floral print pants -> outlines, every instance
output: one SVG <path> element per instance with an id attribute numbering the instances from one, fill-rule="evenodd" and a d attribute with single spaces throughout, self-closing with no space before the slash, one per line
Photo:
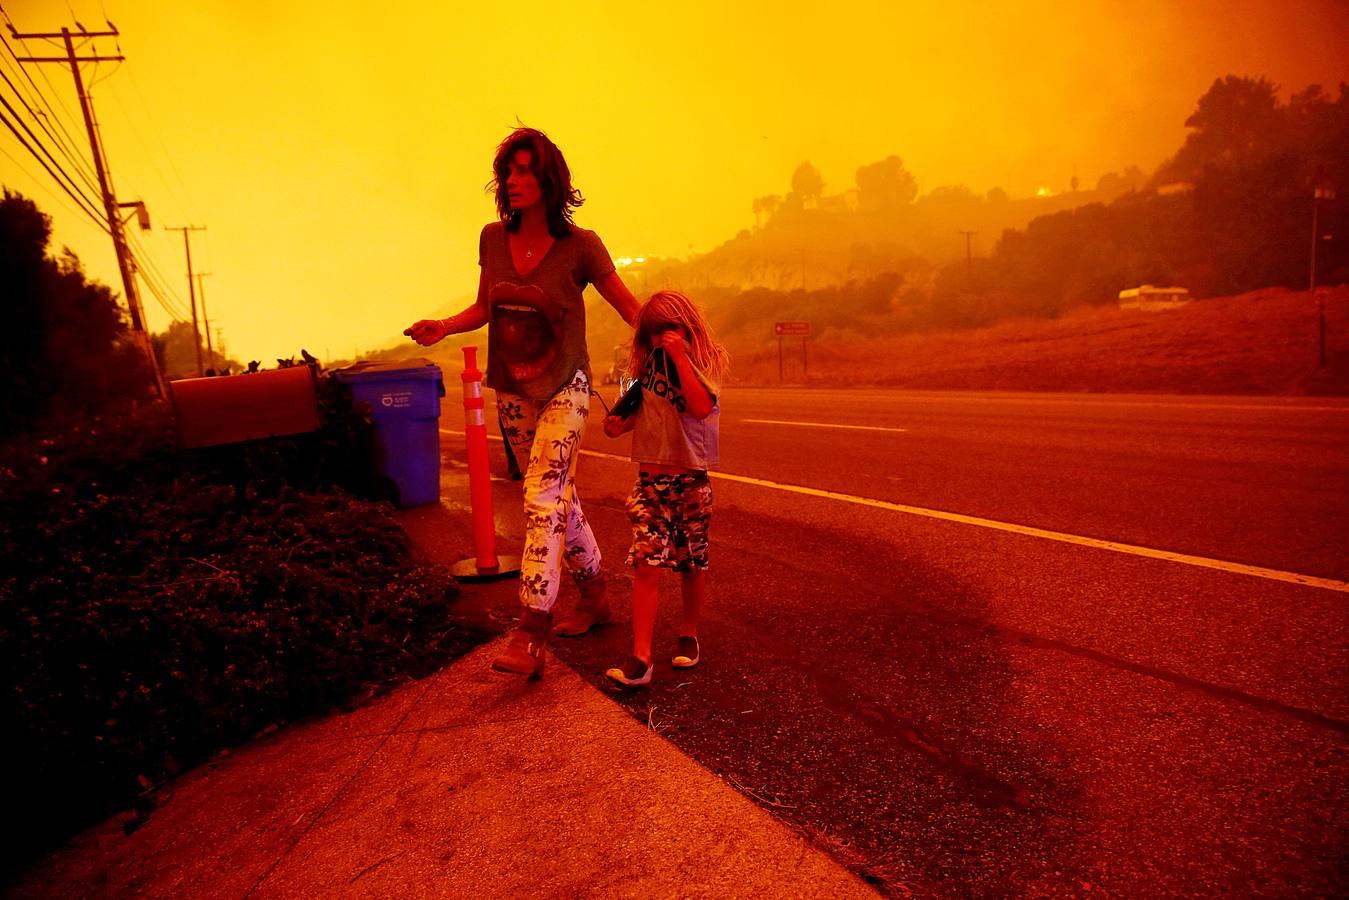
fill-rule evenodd
<path id="1" fill-rule="evenodd" d="M 589 412 L 590 384 L 584 371 L 578 371 L 571 381 L 549 399 L 531 399 L 503 393 L 497 395 L 498 411 L 508 440 L 519 459 L 528 459 L 524 477 L 525 546 L 521 561 L 520 596 L 522 605 L 549 612 L 557 598 L 561 566 L 563 562 L 578 582 L 598 576 L 602 557 L 575 490 L 574 476 L 581 439 Z"/>

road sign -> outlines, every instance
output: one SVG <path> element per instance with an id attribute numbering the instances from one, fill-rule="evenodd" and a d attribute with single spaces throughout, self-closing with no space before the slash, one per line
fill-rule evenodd
<path id="1" fill-rule="evenodd" d="M 803 377 L 806 372 L 806 339 L 810 332 L 810 322 L 789 321 L 787 322 L 777 322 L 774 327 L 776 335 L 779 339 L 779 377 L 782 381 L 784 376 L 783 351 L 783 336 L 802 336 L 802 347 Z"/>

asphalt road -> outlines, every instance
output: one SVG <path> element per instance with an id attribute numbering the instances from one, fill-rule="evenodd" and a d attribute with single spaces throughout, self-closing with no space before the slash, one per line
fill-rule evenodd
<path id="1" fill-rule="evenodd" d="M 711 596 L 703 630 L 704 663 L 687 674 L 668 667 L 679 596 L 671 578 L 658 625 L 656 683 L 615 697 L 639 718 L 783 819 L 812 835 L 885 892 L 955 897 L 1017 894 L 1103 896 L 1327 896 L 1349 891 L 1349 805 L 1345 801 L 1349 756 L 1349 516 L 1349 404 L 1344 400 L 1013 395 L 917 392 L 732 389 L 723 397 L 722 474 L 716 481 Z M 620 623 L 555 649 L 594 683 L 628 652 L 625 495 L 633 477 L 625 439 L 610 442 L 593 426 L 580 473 L 581 495 L 611 569 Z M 462 428 L 452 391 L 443 427 Z M 502 532 L 519 534 L 510 511 L 499 511 Z"/>

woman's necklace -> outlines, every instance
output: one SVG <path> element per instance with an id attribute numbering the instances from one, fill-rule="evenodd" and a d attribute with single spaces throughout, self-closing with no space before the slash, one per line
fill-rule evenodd
<path id="1" fill-rule="evenodd" d="M 532 241 L 527 239 L 521 238 L 521 240 L 524 245 L 524 255 L 526 259 L 533 259 L 535 252 L 541 242 Z"/>

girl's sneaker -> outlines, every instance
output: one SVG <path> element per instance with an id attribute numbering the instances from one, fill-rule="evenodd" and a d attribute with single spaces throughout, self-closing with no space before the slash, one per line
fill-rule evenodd
<path id="1" fill-rule="evenodd" d="M 697 636 L 679 636 L 676 653 L 671 661 L 674 668 L 686 669 L 696 666 L 699 661 L 699 648 Z"/>
<path id="2" fill-rule="evenodd" d="M 653 665 L 644 662 L 640 659 L 633 656 L 621 667 L 614 667 L 606 670 L 606 677 L 620 684 L 627 686 L 640 686 L 648 684 L 651 680 L 653 669 Z"/>

